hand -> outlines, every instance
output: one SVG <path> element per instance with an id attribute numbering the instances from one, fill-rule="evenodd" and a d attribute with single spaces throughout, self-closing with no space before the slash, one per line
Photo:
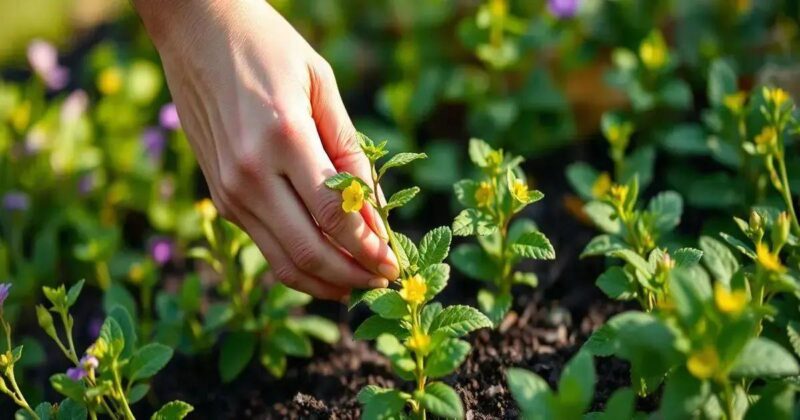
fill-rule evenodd
<path id="1" fill-rule="evenodd" d="M 370 167 L 357 142 L 354 129 L 341 100 L 331 68 L 283 18 L 263 0 L 216 1 L 212 0 L 175 1 L 135 0 L 136 7 L 161 55 L 167 81 L 185 130 L 209 186 L 212 198 L 222 215 L 247 231 L 273 266 L 275 276 L 286 285 L 324 299 L 342 299 L 353 288 L 385 287 L 399 275 L 397 262 L 385 240 L 385 229 L 376 211 L 367 205 L 358 213 L 344 213 L 340 194 L 325 187 L 324 179 L 343 170 L 370 181 Z"/>

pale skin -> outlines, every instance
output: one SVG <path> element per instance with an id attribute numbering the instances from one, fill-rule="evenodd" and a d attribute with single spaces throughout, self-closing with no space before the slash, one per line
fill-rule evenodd
<path id="1" fill-rule="evenodd" d="M 240 226 L 252 237 L 273 267 L 272 273 L 286 285 L 320 298 L 341 300 L 354 288 L 385 287 L 399 276 L 397 260 L 387 244 L 385 230 L 376 211 L 366 204 L 359 213 L 344 213 L 340 193 L 324 187 L 325 178 L 343 170 L 365 179 L 371 179 L 369 162 L 358 147 L 354 127 L 344 107 L 331 68 L 277 11 L 263 0 L 134 0 L 135 6 L 162 59 L 168 85 L 181 120 L 220 214 Z"/>

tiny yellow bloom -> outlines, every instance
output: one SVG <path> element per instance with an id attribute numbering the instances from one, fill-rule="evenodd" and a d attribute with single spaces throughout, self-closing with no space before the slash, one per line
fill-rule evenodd
<path id="1" fill-rule="evenodd" d="M 530 198 L 530 192 L 527 184 L 523 180 L 519 179 L 515 179 L 512 184 L 511 189 L 512 194 L 514 198 L 523 203 L 529 202 Z"/>
<path id="2" fill-rule="evenodd" d="M 762 148 L 766 148 L 774 146 L 777 142 L 777 133 L 774 127 L 770 126 L 765 126 L 759 135 L 757 135 L 754 140 L 756 145 Z"/>
<path id="3" fill-rule="evenodd" d="M 656 269 L 657 273 L 669 273 L 675 266 L 676 262 L 668 253 L 664 253 L 663 257 L 657 261 L 656 265 Z"/>
<path id="4" fill-rule="evenodd" d="M 342 192 L 342 208 L 346 213 L 359 212 L 363 206 L 364 200 L 364 190 L 360 182 L 353 180 L 348 187 L 345 188 Z"/>
<path id="5" fill-rule="evenodd" d="M 626 185 L 622 185 L 616 184 L 611 187 L 609 191 L 609 195 L 612 201 L 621 205 L 625 203 L 627 196 L 629 192 L 629 187 Z"/>
<path id="6" fill-rule="evenodd" d="M 25 130 L 28 126 L 30 122 L 31 118 L 32 105 L 30 101 L 25 101 L 15 107 L 10 116 L 11 124 L 17 132 L 21 132 Z"/>
<path id="7" fill-rule="evenodd" d="M 738 290 L 730 291 L 719 283 L 716 283 L 714 290 L 714 298 L 717 308 L 723 313 L 731 315 L 737 315 L 743 311 L 747 302 L 747 296 L 745 290 Z"/>
<path id="8" fill-rule="evenodd" d="M 494 168 L 498 168 L 502 164 L 503 160 L 503 154 L 502 150 L 492 150 L 487 156 L 487 162 L 490 167 Z"/>
<path id="9" fill-rule="evenodd" d="M 707 346 L 699 351 L 692 352 L 687 361 L 687 368 L 690 373 L 699 379 L 703 380 L 711 378 L 718 372 L 720 361 L 719 356 L 715 348 L 711 346 Z"/>
<path id="10" fill-rule="evenodd" d="M 420 331 L 415 330 L 405 344 L 412 350 L 420 353 L 425 354 L 429 351 L 431 340 L 430 336 Z"/>
<path id="11" fill-rule="evenodd" d="M 5 353 L 0 355 L 0 367 L 4 368 L 9 365 L 10 365 L 13 358 L 8 352 Z"/>
<path id="12" fill-rule="evenodd" d="M 623 149 L 627 147 L 630 137 L 633 133 L 634 127 L 631 122 L 622 122 L 616 123 L 610 125 L 604 134 L 611 145 L 617 148 Z"/>
<path id="13" fill-rule="evenodd" d="M 424 302 L 427 290 L 427 286 L 425 283 L 423 278 L 418 274 L 417 274 L 401 281 L 402 288 L 399 292 L 400 296 L 408 303 L 412 305 L 417 305 Z"/>
<path id="14" fill-rule="evenodd" d="M 503 17 L 507 15 L 508 11 L 508 7 L 507 0 L 491 0 L 490 6 L 491 14 L 496 17 Z"/>
<path id="15" fill-rule="evenodd" d="M 790 98 L 789 94 L 784 90 L 780 88 L 772 88 L 764 87 L 762 92 L 764 97 L 767 102 L 773 105 L 777 108 L 781 108 L 783 104 L 787 102 Z"/>
<path id="16" fill-rule="evenodd" d="M 783 273 L 787 271 L 787 267 L 783 266 L 778 255 L 771 252 L 765 243 L 759 243 L 756 247 L 757 261 L 760 266 L 769 271 L 777 273 Z"/>
<path id="17" fill-rule="evenodd" d="M 601 198 L 606 195 L 609 191 L 612 185 L 612 181 L 609 172 L 602 172 L 593 183 L 591 191 L 593 197 L 597 198 Z"/>
<path id="18" fill-rule="evenodd" d="M 492 203 L 494 195 L 494 190 L 492 184 L 488 181 L 482 181 L 479 185 L 474 194 L 474 197 L 477 203 L 478 207 L 488 207 Z"/>
<path id="19" fill-rule="evenodd" d="M 729 109 L 733 114 L 739 114 L 742 110 L 747 98 L 746 92 L 740 91 L 728 95 L 723 99 L 723 103 L 725 107 Z"/>
<path id="20" fill-rule="evenodd" d="M 105 355 L 108 350 L 108 344 L 103 337 L 98 339 L 87 351 L 88 354 L 97 358 L 100 359 Z"/>
<path id="21" fill-rule="evenodd" d="M 195 204 L 196 211 L 200 214 L 203 219 L 210 220 L 217 218 L 217 210 L 211 200 L 207 198 L 205 198 Z"/>
<path id="22" fill-rule="evenodd" d="M 665 66 L 669 57 L 669 52 L 664 39 L 660 32 L 656 31 L 647 36 L 640 45 L 639 50 L 640 58 L 645 67 L 651 70 L 657 70 Z"/>
<path id="23" fill-rule="evenodd" d="M 144 277 L 144 270 L 141 264 L 132 264 L 128 274 L 131 281 L 135 284 L 140 284 Z"/>
<path id="24" fill-rule="evenodd" d="M 117 93 L 121 90 L 123 81 L 122 73 L 120 69 L 116 67 L 105 68 L 98 76 L 97 81 L 98 90 L 105 95 L 113 95 Z"/>

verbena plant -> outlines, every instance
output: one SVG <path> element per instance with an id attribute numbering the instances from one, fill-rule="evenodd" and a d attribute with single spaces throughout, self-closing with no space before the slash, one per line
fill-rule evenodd
<path id="1" fill-rule="evenodd" d="M 455 249 L 451 258 L 456 267 L 470 277 L 487 283 L 489 287 L 478 292 L 478 301 L 481 309 L 497 326 L 511 308 L 512 302 L 511 290 L 513 285 L 520 284 L 534 287 L 539 283 L 536 274 L 514 270 L 515 266 L 524 259 L 555 259 L 555 251 L 546 236 L 540 232 L 532 220 L 514 217 L 526 207 L 544 197 L 540 191 L 529 189 L 525 175 L 519 166 L 522 161 L 521 157 L 504 154 L 502 150 L 495 150 L 482 140 L 472 139 L 469 145 L 469 155 L 474 164 L 480 168 L 481 175 L 477 180 L 467 179 L 459 181 L 454 187 L 459 202 L 466 207 L 453 221 L 453 234 L 464 236 L 477 236 L 479 244 L 463 244 Z"/>
<path id="2" fill-rule="evenodd" d="M 391 229 L 388 218 L 391 211 L 408 203 L 420 191 L 417 186 L 395 192 L 385 204 L 376 198 L 375 191 L 379 191 L 379 182 L 389 169 L 402 166 L 426 156 L 418 153 L 399 153 L 391 157 L 378 170 L 377 161 L 387 154 L 386 142 L 377 144 L 364 135 L 359 135 L 360 145 L 372 166 L 372 180 L 362 180 L 348 173 L 338 173 L 325 181 L 328 187 L 342 192 L 343 212 L 358 212 L 366 202 L 377 210 L 387 230 L 387 241 L 398 259 L 401 275 L 396 287 L 352 292 L 350 303 L 350 309 L 360 303 L 366 304 L 374 314 L 365 320 L 354 333 L 355 339 L 376 340 L 377 349 L 389 358 L 394 371 L 402 379 L 414 382 L 413 390 L 389 389 L 368 384 L 357 396 L 363 407 L 362 417 L 366 419 L 401 418 L 409 414 L 415 418 L 425 419 L 428 412 L 445 418 L 463 418 L 464 406 L 455 390 L 443 382 L 432 380 L 441 378 L 453 372 L 466 358 L 470 350 L 470 344 L 459 338 L 477 329 L 491 326 L 491 321 L 473 307 L 458 305 L 446 307 L 431 300 L 446 287 L 449 276 L 449 266 L 443 262 L 447 256 L 451 241 L 451 230 L 446 227 L 437 228 L 427 233 L 418 246 L 406 236 Z"/>
<path id="3" fill-rule="evenodd" d="M 23 357 L 23 346 L 13 346 L 11 325 L 3 315 L 3 304 L 9 293 L 10 284 L 0 285 L 0 323 L 4 331 L 6 351 L 0 355 L 0 391 L 10 397 L 20 408 L 16 415 L 17 419 L 34 419 L 39 420 L 60 419 L 73 420 L 96 419 L 99 413 L 114 419 L 135 420 L 130 406 L 143 398 L 150 390 L 148 380 L 166 366 L 174 353 L 170 347 L 157 343 L 139 345 L 135 326 L 130 315 L 123 306 L 115 306 L 110 310 L 95 342 L 83 353 L 77 350 L 73 336 L 74 321 L 68 310 L 77 302 L 84 283 L 80 281 L 67 290 L 63 285 L 57 288 L 44 287 L 43 292 L 50 304 L 49 308 L 39 304 L 36 309 L 39 324 L 73 366 L 64 373 L 52 375 L 50 381 L 53 388 L 67 398 L 55 405 L 45 401 L 32 408 L 19 386 L 15 376 L 16 363 Z M 153 414 L 152 419 L 163 420 L 183 419 L 193 409 L 190 405 L 180 401 L 172 401 Z"/>
<path id="4" fill-rule="evenodd" d="M 337 325 L 330 320 L 314 315 L 297 315 L 295 311 L 312 301 L 310 296 L 276 283 L 267 288 L 260 279 L 270 267 L 253 241 L 238 227 L 220 218 L 211 201 L 206 199 L 197 204 L 206 244 L 189 249 L 189 256 L 206 262 L 220 278 L 216 290 L 220 298 L 201 313 L 202 286 L 198 275 L 187 276 L 178 294 L 159 293 L 156 304 L 160 317 L 156 336 L 190 352 L 207 350 L 221 339 L 221 348 L 217 370 L 225 383 L 236 378 L 255 356 L 272 375 L 279 378 L 285 374 L 288 356 L 308 357 L 312 355 L 312 337 L 331 344 L 339 340 L 340 334 Z"/>

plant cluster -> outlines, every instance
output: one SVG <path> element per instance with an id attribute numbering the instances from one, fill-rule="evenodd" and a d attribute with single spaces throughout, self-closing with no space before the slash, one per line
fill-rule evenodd
<path id="1" fill-rule="evenodd" d="M 479 291 L 478 298 L 480 308 L 497 326 L 512 306 L 512 286 L 518 284 L 536 287 L 539 281 L 534 273 L 515 271 L 514 267 L 524 259 L 550 260 L 555 258 L 555 251 L 547 238 L 530 219 L 514 217 L 529 205 L 543 198 L 541 191 L 530 189 L 525 175 L 520 168 L 521 157 L 506 154 L 501 150 L 494 149 L 482 140 L 472 139 L 469 145 L 470 158 L 480 170 L 481 175 L 477 180 L 464 179 L 454 185 L 455 194 L 461 204 L 466 207 L 453 221 L 453 234 L 461 236 L 478 236 L 479 244 L 463 244 L 455 249 L 451 258 L 455 266 L 467 276 L 486 283 L 490 288 Z"/>
<path id="2" fill-rule="evenodd" d="M 391 229 L 388 218 L 391 211 L 408 203 L 420 190 L 416 186 L 396 191 L 384 204 L 378 194 L 380 181 L 389 169 L 399 167 L 427 156 L 416 153 L 397 153 L 377 168 L 376 163 L 388 153 L 385 142 L 377 144 L 366 136 L 359 135 L 360 144 L 372 167 L 372 179 L 364 180 L 343 171 L 326 180 L 327 187 L 342 192 L 342 207 L 345 212 L 359 211 L 365 202 L 376 209 L 387 231 L 385 239 L 398 258 L 401 276 L 396 288 L 384 288 L 353 292 L 350 301 L 350 309 L 363 302 L 374 313 L 359 326 L 354 333 L 355 339 L 376 340 L 377 349 L 390 360 L 393 370 L 401 379 L 414 382 L 414 390 L 409 392 L 369 385 L 359 393 L 358 400 L 364 405 L 362 417 L 366 419 L 393 418 L 404 417 L 408 412 L 415 418 L 425 419 L 428 413 L 447 418 L 463 418 L 464 408 L 459 396 L 451 386 L 441 381 L 435 381 L 453 372 L 466 358 L 471 348 L 470 344 L 460 338 L 475 330 L 492 326 L 491 321 L 474 308 L 463 305 L 445 307 L 431 300 L 447 286 L 451 268 L 444 261 L 448 254 L 452 237 L 449 227 L 439 227 L 427 233 L 417 246 L 410 238 Z"/>

